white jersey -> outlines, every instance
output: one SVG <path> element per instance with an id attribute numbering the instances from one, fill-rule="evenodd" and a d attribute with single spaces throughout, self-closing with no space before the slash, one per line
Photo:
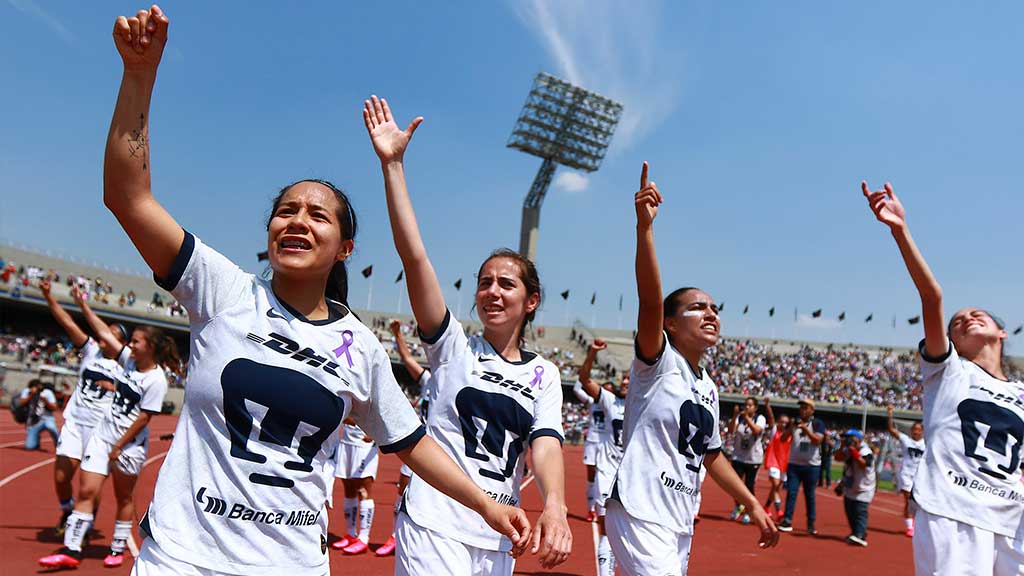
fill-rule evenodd
<path id="1" fill-rule="evenodd" d="M 924 511 L 1012 538 L 1020 527 L 1024 513 L 1024 486 L 1022 482 L 1021 459 L 1024 442 L 1024 384 L 999 380 L 971 361 L 960 358 L 952 343 L 946 355 L 936 359 L 927 359 L 923 341 L 920 347 L 924 391 L 923 406 L 925 437 L 928 447 L 914 481 L 913 496 Z"/>
<path id="2" fill-rule="evenodd" d="M 116 383 L 123 372 L 120 362 L 125 362 L 130 355 L 130 350 L 124 346 L 118 360 L 105 358 L 95 340 L 89 338 L 82 348 L 78 384 L 63 411 L 65 421 L 72 421 L 77 425 L 88 428 L 93 427 L 101 421 L 109 411 L 115 393 L 103 387 L 98 382 L 105 381 Z"/>
<path id="3" fill-rule="evenodd" d="M 428 432 L 479 487 L 500 504 L 518 506 L 520 499 L 520 485 L 525 461 L 522 457 L 530 441 L 548 435 L 563 440 L 561 417 L 562 394 L 559 370 L 555 365 L 535 354 L 523 350 L 521 362 L 508 362 L 481 336 L 466 337 L 462 326 L 449 312 L 434 338 L 422 338 L 434 380 L 436 396 L 431 404 L 427 427 Z M 512 543 L 488 526 L 477 513 L 439 492 L 415 475 L 405 492 L 405 508 L 411 520 L 419 525 L 471 546 L 488 550 L 509 551 Z"/>
<path id="4" fill-rule="evenodd" d="M 664 348 L 650 364 L 637 355 L 632 364 L 630 389 L 626 399 L 624 429 L 624 455 L 616 477 L 616 484 L 612 497 L 618 499 L 631 517 L 660 525 L 678 533 L 692 534 L 695 500 L 700 491 L 699 472 L 706 454 L 721 451 L 722 443 L 719 433 L 719 400 L 716 386 L 704 369 L 695 371 L 681 354 L 669 345 L 667 334 L 663 336 Z"/>
<path id="5" fill-rule="evenodd" d="M 435 380 L 430 370 L 424 370 L 421 375 L 419 381 L 421 388 L 420 398 L 418 403 L 418 407 L 421 420 L 425 423 L 428 419 L 430 406 L 436 394 Z"/>
<path id="6" fill-rule="evenodd" d="M 626 400 L 602 388 L 598 399 L 593 405 L 599 406 L 606 416 L 606 424 L 600 438 L 600 444 L 597 456 L 597 466 L 599 470 L 614 472 L 621 461 L 623 450 L 623 433 L 624 417 Z"/>
<path id="7" fill-rule="evenodd" d="M 734 435 L 733 460 L 748 464 L 761 465 L 764 460 L 764 446 L 762 440 L 767 426 L 765 416 L 758 414 L 754 417 L 754 424 L 762 431 L 758 434 L 754 434 L 752 428 L 748 425 L 746 420 L 741 414 L 737 419 L 737 424 Z"/>
<path id="8" fill-rule="evenodd" d="M 143 525 L 168 555 L 211 571 L 260 576 L 279 576 L 285 568 L 290 576 L 320 576 L 328 571 L 327 539 L 327 461 L 335 453 L 341 421 L 350 416 L 389 453 L 409 447 L 421 438 L 424 430 L 394 378 L 387 353 L 373 333 L 342 305 L 331 301 L 331 317 L 321 321 L 310 321 L 277 299 L 269 283 L 244 271 L 188 233 L 168 277 L 159 281 L 187 310 L 190 322 L 190 356 L 184 403 L 172 446 L 158 477 L 155 493 Z"/>
<path id="9" fill-rule="evenodd" d="M 898 438 L 902 448 L 902 455 L 900 473 L 900 477 L 905 476 L 912 480 L 914 478 L 925 453 L 926 444 L 924 438 L 920 440 L 915 440 L 901 431 Z"/>
<path id="10" fill-rule="evenodd" d="M 373 446 L 373 440 L 358 426 L 354 424 L 343 423 L 340 442 L 344 444 L 368 448 Z"/>
<path id="11" fill-rule="evenodd" d="M 607 427 L 608 418 L 607 414 L 596 401 L 589 406 L 589 416 L 588 429 L 585 438 L 585 442 L 592 443 L 600 442 L 603 435 Z"/>
<path id="12" fill-rule="evenodd" d="M 95 427 L 95 434 L 102 440 L 109 443 L 117 443 L 138 418 L 142 410 L 156 415 L 161 412 L 163 400 L 168 388 L 168 382 L 162 367 L 158 365 L 147 371 L 136 370 L 133 362 L 130 358 L 126 360 L 115 384 L 116 388 L 108 413 Z M 147 444 L 149 433 L 148 424 L 125 446 L 143 446 Z"/>

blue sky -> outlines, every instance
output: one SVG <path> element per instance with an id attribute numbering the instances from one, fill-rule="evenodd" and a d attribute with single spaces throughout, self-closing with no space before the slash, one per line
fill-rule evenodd
<path id="1" fill-rule="evenodd" d="M 1020 230 L 1024 85 L 1019 63 L 1021 3 L 891 2 L 619 2 L 607 1 L 522 2 L 271 3 L 223 4 L 167 1 L 171 32 L 155 93 L 151 129 L 155 194 L 184 226 L 249 270 L 260 271 L 254 256 L 266 243 L 263 221 L 276 188 L 301 177 L 327 177 L 350 192 L 362 223 L 352 268 L 374 265 L 373 307 L 396 310 L 401 288 L 392 282 L 400 267 L 390 238 L 380 172 L 360 117 L 361 100 L 371 93 L 387 96 L 401 123 L 425 115 L 406 158 L 411 190 L 428 250 L 456 308 L 455 278 L 470 278 L 491 248 L 517 245 L 521 202 L 541 161 L 504 146 L 535 73 L 550 72 L 624 102 L 626 115 L 601 170 L 585 177 L 561 170 L 542 210 L 538 265 L 548 293 L 541 322 L 562 324 L 567 316 L 609 327 L 619 325 L 618 299 L 624 293 L 623 326 L 633 325 L 636 306 L 633 260 L 635 241 L 632 199 L 643 159 L 667 198 L 655 226 L 665 288 L 697 284 L 725 303 L 725 334 L 914 345 L 922 331 L 905 323 L 920 307 L 890 235 L 871 215 L 858 189 L 861 178 L 876 186 L 889 179 L 907 207 L 912 230 L 945 290 L 948 314 L 965 304 L 991 308 L 1015 327 L 1024 322 Z M 2 0 L 0 18 L 3 129 L 0 138 L 0 239 L 141 271 L 142 262 L 101 202 L 101 155 L 120 75 L 120 63 L 110 36 L 114 18 L 142 7 L 133 3 Z M 353 272 L 351 302 L 365 306 L 369 283 Z M 461 307 L 466 315 L 473 295 L 464 290 Z M 1009 350 L 1020 355 L 1024 338 L 1016 337 Z M 557 294 L 567 288 L 573 293 L 567 306 Z M 824 308 L 823 320 L 808 317 L 815 308 Z M 846 324 L 833 320 L 845 309 Z"/>

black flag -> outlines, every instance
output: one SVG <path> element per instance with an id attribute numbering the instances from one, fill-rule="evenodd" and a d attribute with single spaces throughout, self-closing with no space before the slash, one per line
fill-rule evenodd
<path id="1" fill-rule="evenodd" d="M 718 309 L 719 313 L 723 312 L 724 310 L 724 301 L 720 303 L 719 302 Z"/>
<path id="2" fill-rule="evenodd" d="M 813 318 L 817 318 L 821 317 L 822 313 L 822 309 L 818 309 L 812 312 L 812 316 Z"/>
<path id="3" fill-rule="evenodd" d="M 460 277 L 454 284 L 454 288 L 455 287 L 457 291 L 460 290 L 461 290 L 462 280 Z"/>
<path id="4" fill-rule="evenodd" d="M 772 317 L 774 316 L 775 312 L 775 308 L 774 306 L 770 308 L 769 312 L 769 316 Z"/>
<path id="5" fill-rule="evenodd" d="M 594 292 L 591 299 L 590 304 L 593 305 L 595 304 L 596 300 L 596 292 Z"/>
<path id="6" fill-rule="evenodd" d="M 269 256 L 268 251 L 262 251 L 257 254 L 258 262 L 260 262 L 265 261 L 269 259 Z"/>
<path id="7" fill-rule="evenodd" d="M 912 317 L 907 320 L 908 324 L 912 325 L 916 325 L 920 322 L 921 318 L 920 316 L 915 316 L 913 317 Z"/>
<path id="8" fill-rule="evenodd" d="M 845 311 L 843 313 L 842 311 L 838 317 L 838 319 L 840 322 L 844 321 L 846 316 Z"/>
<path id="9" fill-rule="evenodd" d="M 865 318 L 864 322 L 867 323 L 871 322 L 873 319 L 873 314 L 874 313 L 870 314 Z"/>
<path id="10" fill-rule="evenodd" d="M 1013 332 L 1014 335 L 1018 335 L 1024 332 L 1024 325 L 1021 325 L 1016 328 Z"/>
<path id="11" fill-rule="evenodd" d="M 364 269 L 361 272 L 364 278 L 369 278 L 372 274 L 373 268 L 372 264 Z"/>
<path id="12" fill-rule="evenodd" d="M 568 300 L 570 292 L 568 289 L 560 294 L 563 299 L 564 300 Z"/>
<path id="13" fill-rule="evenodd" d="M 396 283 L 401 282 L 404 276 L 404 269 L 398 273 L 394 282 Z"/>
<path id="14" fill-rule="evenodd" d="M 749 305 L 745 305 L 742 314 L 745 315 L 748 313 L 749 309 Z"/>

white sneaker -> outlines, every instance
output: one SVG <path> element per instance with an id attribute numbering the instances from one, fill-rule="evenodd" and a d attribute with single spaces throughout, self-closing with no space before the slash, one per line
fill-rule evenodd
<path id="1" fill-rule="evenodd" d="M 846 542 L 852 544 L 858 545 L 864 547 L 868 547 L 868 542 L 865 540 L 855 535 L 851 534 L 846 538 Z"/>

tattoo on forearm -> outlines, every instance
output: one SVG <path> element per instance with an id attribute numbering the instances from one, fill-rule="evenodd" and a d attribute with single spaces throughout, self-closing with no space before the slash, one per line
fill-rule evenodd
<path id="1" fill-rule="evenodd" d="M 144 113 L 140 113 L 139 120 L 139 127 L 132 130 L 129 142 L 129 150 L 131 157 L 142 157 L 142 169 L 147 171 L 148 163 L 148 136 L 145 130 L 145 117 Z"/>

